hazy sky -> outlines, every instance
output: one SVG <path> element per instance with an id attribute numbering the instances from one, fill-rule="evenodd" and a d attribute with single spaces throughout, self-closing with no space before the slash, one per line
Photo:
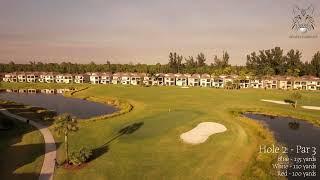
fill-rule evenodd
<path id="1" fill-rule="evenodd" d="M 26 63 L 32 60 L 38 61 L 53 62 L 69 61 L 73 62 L 86 63 L 93 61 L 97 63 L 105 63 L 107 59 L 114 63 L 138 62 L 152 64 L 158 62 L 163 63 L 167 62 L 169 51 L 175 51 L 186 56 L 195 55 L 200 52 L 206 53 L 209 64 L 215 55 L 221 55 L 224 50 L 229 52 L 232 64 L 244 64 L 248 53 L 262 49 L 267 49 L 279 46 L 287 50 L 292 48 L 301 50 L 303 54 L 303 60 L 309 60 L 316 51 L 320 51 L 320 23 L 319 16 L 320 0 L 301 1 L 287 0 L 221 0 L 217 1 L 213 0 L 115 0 L 111 1 L 103 0 L 0 0 L 0 62 L 7 62 L 12 60 L 18 63 Z M 319 38 L 305 39 L 293 39 L 288 36 L 298 34 L 291 29 L 292 17 L 292 10 L 295 4 L 305 8 L 311 4 L 314 6 L 316 23 L 315 30 L 307 35 L 317 35 Z"/>

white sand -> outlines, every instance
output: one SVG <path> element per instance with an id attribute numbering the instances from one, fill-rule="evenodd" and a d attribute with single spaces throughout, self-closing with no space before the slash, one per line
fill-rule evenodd
<path id="1" fill-rule="evenodd" d="M 210 122 L 201 122 L 203 123 L 199 123 L 196 127 L 191 130 L 180 135 L 180 137 L 185 143 L 194 144 L 199 144 L 205 142 L 212 134 L 221 133 L 227 130 L 227 128 L 223 125 L 218 123 Z"/>
<path id="2" fill-rule="evenodd" d="M 291 104 L 283 101 L 281 101 L 269 100 L 261 99 L 261 101 L 274 103 L 278 104 L 282 104 L 286 105 Z"/>
<path id="3" fill-rule="evenodd" d="M 320 110 L 320 107 L 318 106 L 301 106 L 302 108 L 316 110 Z"/>

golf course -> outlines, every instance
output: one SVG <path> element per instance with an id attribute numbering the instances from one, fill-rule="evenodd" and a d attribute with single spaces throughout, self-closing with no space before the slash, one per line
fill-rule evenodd
<path id="1" fill-rule="evenodd" d="M 276 144 L 273 134 L 258 122 L 244 117 L 241 113 L 246 112 L 256 112 L 266 114 L 292 117 L 305 120 L 320 126 L 320 111 L 300 108 L 303 106 L 320 106 L 320 92 L 301 91 L 302 97 L 298 102 L 297 108 L 284 104 L 277 104 L 261 101 L 261 99 L 277 100 L 282 101 L 289 98 L 290 91 L 280 90 L 247 89 L 235 90 L 208 88 L 151 87 L 110 85 L 93 85 L 87 84 L 79 85 L 27 83 L 2 83 L 2 89 L 34 88 L 34 89 L 75 87 L 78 91 L 64 95 L 74 98 L 83 98 L 99 102 L 105 102 L 112 97 L 120 101 L 126 102 L 133 106 L 132 110 L 115 116 L 103 116 L 79 121 L 79 130 L 70 134 L 69 141 L 70 152 L 81 147 L 87 147 L 93 150 L 93 159 L 79 167 L 70 169 L 62 167 L 56 167 L 54 175 L 55 180 L 91 179 L 97 180 L 108 179 L 112 180 L 155 179 L 256 179 L 274 179 L 275 175 L 271 165 L 277 159 L 277 154 L 266 154 L 258 153 L 260 145 L 269 145 Z M 203 122 L 212 122 L 222 124 L 226 129 L 219 133 L 210 135 L 204 142 L 197 144 L 188 144 L 180 139 L 180 135 L 191 130 Z M 14 173 L 39 173 L 41 166 L 39 164 L 40 154 L 38 158 L 32 157 L 32 161 L 28 163 L 26 168 L 20 167 L 17 162 Z M 57 150 L 57 159 L 58 163 L 63 161 L 64 155 L 63 137 L 59 136 L 50 127 L 57 143 L 61 143 Z M 36 130 L 31 133 L 21 134 L 23 139 L 27 137 L 31 140 L 25 142 L 33 143 L 41 141 Z M 11 147 L 8 142 L 7 148 L 1 144 L 0 148 L 1 155 L 9 156 Z M 131 125 L 138 125 L 132 132 L 118 135 L 120 130 Z M 11 136 L 1 136 L 1 141 L 7 141 Z M 35 147 L 35 151 L 39 152 L 39 147 Z M 31 166 L 35 172 L 30 172 Z M 28 172 L 22 172 L 25 168 Z M 24 155 L 29 157 L 29 153 Z"/>

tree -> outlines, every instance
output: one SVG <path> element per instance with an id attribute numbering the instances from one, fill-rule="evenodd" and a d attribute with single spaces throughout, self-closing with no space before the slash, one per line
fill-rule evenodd
<path id="1" fill-rule="evenodd" d="M 221 69 L 228 67 L 229 65 L 229 54 L 227 52 L 223 52 L 223 54 L 222 59 L 221 59 L 216 56 L 214 57 L 214 61 L 213 66 L 214 66 L 219 69 L 219 68 L 223 68 Z"/>
<path id="2" fill-rule="evenodd" d="M 59 116 L 58 116 L 55 121 L 54 124 L 54 130 L 58 132 L 58 134 L 62 134 L 64 135 L 65 149 L 66 162 L 69 163 L 68 145 L 68 137 L 69 133 L 73 131 L 73 132 L 78 130 L 77 124 L 77 120 L 74 118 L 69 114 L 63 114 Z"/>
<path id="3" fill-rule="evenodd" d="M 297 50 L 296 51 L 292 49 L 291 49 L 284 58 L 285 64 L 286 74 L 288 75 L 295 76 L 299 76 L 300 73 L 302 68 L 303 62 L 301 60 L 301 55 L 302 53 Z"/>
<path id="4" fill-rule="evenodd" d="M 320 51 L 318 51 L 313 57 L 310 63 L 312 71 L 312 74 L 316 76 L 320 77 Z"/>
<path id="5" fill-rule="evenodd" d="M 198 67 L 202 67 L 206 65 L 205 63 L 206 59 L 204 54 L 202 53 L 200 53 L 198 54 L 196 60 L 197 58 L 197 63 L 196 63 Z"/>
<path id="6" fill-rule="evenodd" d="M 180 72 L 180 69 L 182 65 L 183 56 L 178 54 L 175 51 L 174 53 L 170 52 L 169 57 L 169 62 L 168 64 L 171 71 L 171 72 L 175 73 Z"/>
<path id="7" fill-rule="evenodd" d="M 225 88 L 228 89 L 232 89 L 233 87 L 233 83 L 231 81 L 227 81 L 225 85 Z"/>
<path id="8" fill-rule="evenodd" d="M 294 92 L 290 94 L 290 98 L 294 101 L 294 108 L 298 107 L 297 106 L 298 100 L 302 99 L 302 94 L 297 91 Z"/>

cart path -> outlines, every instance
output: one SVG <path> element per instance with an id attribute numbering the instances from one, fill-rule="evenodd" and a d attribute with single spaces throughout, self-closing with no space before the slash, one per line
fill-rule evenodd
<path id="1" fill-rule="evenodd" d="M 38 129 L 41 133 L 44 139 L 45 145 L 45 153 L 44 160 L 39 177 L 39 180 L 52 180 L 55 168 L 56 154 L 56 148 L 55 141 L 50 131 L 47 127 L 36 122 L 31 120 L 29 120 L 29 124 L 30 124 Z M 18 120 L 23 122 L 27 122 L 27 119 L 23 117 L 13 114 L 8 111 L 7 110 L 0 107 L 0 112 L 7 116 Z"/>

